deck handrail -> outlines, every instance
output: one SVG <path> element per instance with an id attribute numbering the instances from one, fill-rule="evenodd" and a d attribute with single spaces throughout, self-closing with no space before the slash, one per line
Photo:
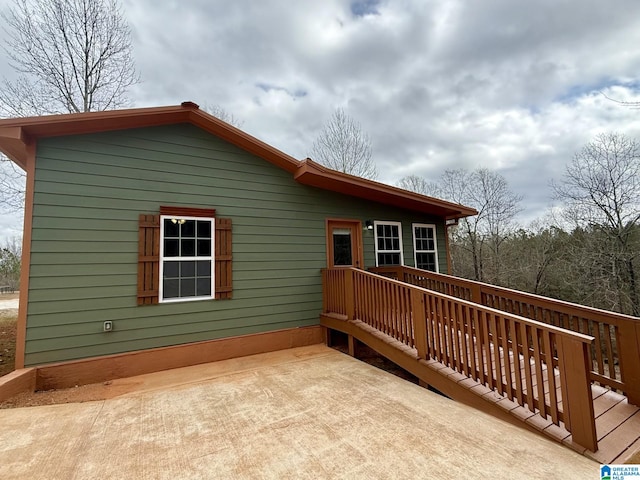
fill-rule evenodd
<path id="1" fill-rule="evenodd" d="M 370 271 L 412 284 L 474 302 L 520 316 L 577 332 L 593 336 L 595 341 L 590 348 L 590 355 L 592 366 L 590 375 L 591 381 L 624 393 L 631 404 L 640 405 L 640 318 L 599 309 L 466 279 L 405 266 L 371 268 Z"/>
<path id="2" fill-rule="evenodd" d="M 589 373 L 590 363 L 588 356 L 593 337 L 515 315 L 489 307 L 354 268 L 335 268 L 322 270 L 323 292 L 323 313 L 338 314 L 346 320 L 359 320 L 416 350 L 418 357 L 425 360 L 434 359 L 496 391 L 507 398 L 559 425 L 563 423 L 566 429 L 572 433 L 574 441 L 594 451 L 598 448 Z M 557 369 L 560 379 L 558 383 L 554 373 Z"/>

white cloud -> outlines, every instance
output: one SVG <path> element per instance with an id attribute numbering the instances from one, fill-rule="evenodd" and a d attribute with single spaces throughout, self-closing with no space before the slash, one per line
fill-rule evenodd
<path id="1" fill-rule="evenodd" d="M 374 156 L 385 182 L 394 183 L 406 174 L 418 174 L 434 179 L 445 169 L 486 167 L 498 170 L 524 198 L 523 222 L 541 213 L 551 202 L 550 179 L 560 176 L 568 159 L 597 133 L 612 130 L 640 137 L 640 111 L 614 104 L 598 92 L 620 100 L 639 100 L 640 45 L 640 1 L 620 0 L 614 5 L 599 0 L 516 2 L 509 0 L 466 1 L 460 0 L 392 0 L 351 2 L 343 0 L 284 2 L 280 0 L 248 1 L 196 0 L 190 2 L 139 0 L 125 0 L 124 7 L 134 33 L 135 58 L 143 81 L 132 93 L 136 106 L 174 105 L 188 99 L 201 104 L 219 104 L 244 122 L 244 130 L 300 159 L 308 155 L 315 136 L 336 107 L 344 107 L 373 138 Z M 0 74 L 8 69 L 0 62 Z M 0 0 L 1 9 L 9 0 Z"/>

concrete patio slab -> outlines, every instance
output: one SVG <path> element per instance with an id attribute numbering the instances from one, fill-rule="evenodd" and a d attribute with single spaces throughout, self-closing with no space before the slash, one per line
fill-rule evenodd
<path id="1" fill-rule="evenodd" d="M 0 410 L 0 479 L 94 479 L 327 478 L 463 478 L 555 478 L 572 479 L 597 478 L 598 464 L 558 444 L 447 399 L 324 346 L 316 345 L 113 381 L 113 387 L 128 392 L 115 398 L 95 402 Z"/>

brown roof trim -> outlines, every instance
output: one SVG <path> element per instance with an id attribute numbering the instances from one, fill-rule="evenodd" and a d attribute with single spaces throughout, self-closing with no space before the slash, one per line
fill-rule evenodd
<path id="1" fill-rule="evenodd" d="M 19 132 L 24 143 L 41 138 L 102 132 L 106 131 L 185 123 L 193 124 L 292 173 L 298 168 L 300 161 L 203 111 L 194 102 L 185 102 L 178 106 L 131 109 L 19 118 L 0 120 L 0 149 L 15 162 L 23 168 L 25 159 L 23 151 L 12 144 Z"/>
<path id="2" fill-rule="evenodd" d="M 12 160 L 24 170 L 26 171 L 27 167 L 28 150 L 27 146 L 30 142 L 20 127 L 6 127 L 4 128 L 0 128 L 0 149 Z"/>
<path id="3" fill-rule="evenodd" d="M 293 174 L 299 183 L 416 211 L 448 218 L 459 218 L 477 214 L 475 210 L 471 208 L 411 192 L 395 187 L 339 172 L 322 166 L 310 159 L 300 161 L 211 115 L 203 111 L 194 102 L 184 102 L 178 106 L 157 107 L 20 118 L 0 120 L 0 150 L 22 168 L 26 168 L 28 145 L 35 143 L 40 138 L 84 134 L 181 123 L 191 123 Z"/>
<path id="4" fill-rule="evenodd" d="M 412 192 L 396 187 L 336 171 L 321 165 L 308 158 L 301 162 L 301 165 L 294 177 L 299 183 L 362 198 L 380 203 L 387 204 L 402 208 L 449 218 L 460 218 L 477 214 L 476 210 L 472 208 Z"/>

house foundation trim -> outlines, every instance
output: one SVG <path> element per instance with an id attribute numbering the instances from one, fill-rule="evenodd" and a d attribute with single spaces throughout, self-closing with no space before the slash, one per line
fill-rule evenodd
<path id="1" fill-rule="evenodd" d="M 37 372 L 36 368 L 28 368 L 24 369 L 19 369 L 1 377 L 0 378 L 0 403 L 14 396 L 24 392 L 32 392 L 36 390 L 36 380 Z"/>
<path id="2" fill-rule="evenodd" d="M 4 392 L 0 381 L 0 401 L 5 397 L 4 393 L 17 394 L 16 387 L 20 386 L 22 391 L 60 389 L 150 373 L 177 368 L 286 349 L 324 343 L 323 329 L 318 325 L 306 327 L 294 328 L 186 344 L 71 361 L 37 366 L 27 369 L 30 373 L 18 384 L 11 382 L 11 389 Z M 29 380 L 35 373 L 35 381 Z"/>

